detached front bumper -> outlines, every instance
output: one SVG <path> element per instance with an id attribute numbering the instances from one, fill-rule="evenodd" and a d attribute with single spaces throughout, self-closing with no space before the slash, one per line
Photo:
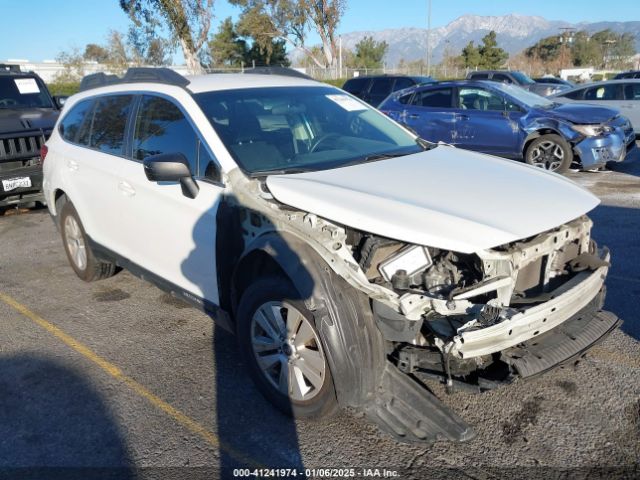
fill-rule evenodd
<path id="1" fill-rule="evenodd" d="M 462 359 L 477 357 L 502 351 L 532 339 L 559 326 L 589 305 L 599 294 L 603 288 L 608 269 L 606 265 L 591 271 L 580 272 L 567 282 L 552 292 L 552 299 L 542 304 L 523 309 L 514 315 L 495 325 L 475 330 L 463 331 L 452 340 L 450 353 Z M 608 262 L 610 257 L 608 250 L 602 249 L 599 255 L 601 259 Z"/>

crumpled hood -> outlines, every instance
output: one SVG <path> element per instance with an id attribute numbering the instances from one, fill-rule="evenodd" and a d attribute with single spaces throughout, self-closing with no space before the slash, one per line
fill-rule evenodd
<path id="1" fill-rule="evenodd" d="M 553 117 L 561 120 L 565 120 L 577 124 L 596 124 L 607 123 L 620 114 L 617 110 L 611 108 L 577 103 L 560 104 L 554 108 L 542 111 L 544 115 Z"/>
<path id="2" fill-rule="evenodd" d="M 0 108 L 0 134 L 9 133 L 14 133 L 27 132 L 35 130 L 52 130 L 60 112 L 56 110 L 43 108 L 37 109 L 12 109 Z"/>
<path id="3" fill-rule="evenodd" d="M 599 202 L 598 198 L 564 177 L 522 164 L 445 146 L 440 146 L 432 150 L 402 157 L 318 172 L 269 176 L 266 181 L 269 189 L 277 200 L 292 207 L 315 214 L 340 224 L 360 230 L 410 243 L 469 253 L 523 239 L 558 226 L 580 216 L 594 208 Z"/>

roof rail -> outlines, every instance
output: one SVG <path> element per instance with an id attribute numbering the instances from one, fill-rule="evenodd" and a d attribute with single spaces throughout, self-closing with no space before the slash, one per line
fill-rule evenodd
<path id="1" fill-rule="evenodd" d="M 295 69 L 286 67 L 278 66 L 263 66 L 259 67 L 256 67 L 244 69 L 242 73 L 256 74 L 275 75 L 288 76 L 302 78 L 306 79 L 313 80 L 313 78 Z"/>
<path id="2" fill-rule="evenodd" d="M 91 89 L 109 85 L 125 83 L 160 83 L 184 87 L 190 83 L 186 78 L 169 68 L 138 67 L 129 68 L 122 78 L 115 75 L 106 74 L 102 72 L 85 76 L 82 80 L 80 86 L 80 91 L 85 91 Z"/>
<path id="3" fill-rule="evenodd" d="M 0 63 L 0 72 L 21 73 L 21 69 L 20 65 L 14 64 L 6 64 Z"/>

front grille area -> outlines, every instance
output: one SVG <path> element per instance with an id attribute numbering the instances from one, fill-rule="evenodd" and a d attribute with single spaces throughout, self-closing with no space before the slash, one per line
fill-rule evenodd
<path id="1" fill-rule="evenodd" d="M 7 138 L 0 138 L 0 165 L 9 160 L 30 159 L 34 157 L 39 157 L 40 153 L 40 149 L 45 140 L 41 134 L 36 135 L 32 135 L 26 136 Z M 13 164 L 19 162 L 9 162 Z M 0 169 L 3 169 L 2 165 Z"/>

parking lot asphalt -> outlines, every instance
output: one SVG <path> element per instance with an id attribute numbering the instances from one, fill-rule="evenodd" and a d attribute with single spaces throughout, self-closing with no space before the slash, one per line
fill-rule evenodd
<path id="1" fill-rule="evenodd" d="M 576 366 L 556 370 L 528 382 L 520 382 L 482 394 L 456 392 L 448 396 L 439 384 L 430 385 L 439 397 L 474 427 L 478 436 L 466 443 L 398 444 L 356 412 L 345 411 L 329 421 L 319 423 L 294 421 L 275 411 L 254 388 L 236 352 L 235 338 L 215 327 L 209 318 L 125 271 L 105 281 L 87 284 L 77 278 L 69 266 L 57 232 L 45 209 L 0 217 L 0 466 L 0 477 L 13 474 L 18 478 L 73 478 L 91 478 L 96 475 L 112 478 L 232 478 L 234 467 L 247 466 L 283 468 L 356 468 L 356 477 L 369 467 L 397 471 L 400 478 L 440 477 L 505 478 L 555 474 L 573 468 L 588 474 L 595 467 L 636 467 L 640 459 L 640 164 L 637 160 L 603 173 L 572 173 L 569 177 L 596 193 L 603 201 L 592 214 L 595 239 L 613 250 L 606 306 L 626 322 Z M 62 467 L 58 470 L 37 470 L 42 467 Z"/>

